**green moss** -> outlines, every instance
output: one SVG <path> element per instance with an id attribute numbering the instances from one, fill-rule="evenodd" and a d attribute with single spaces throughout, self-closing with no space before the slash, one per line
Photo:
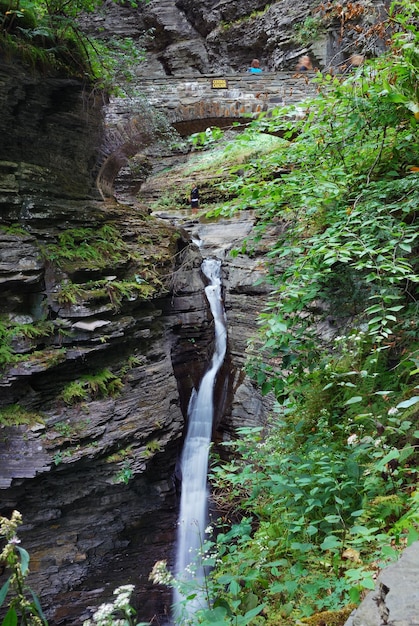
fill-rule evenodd
<path id="1" fill-rule="evenodd" d="M 85 228 L 69 229 L 59 235 L 57 243 L 43 246 L 42 251 L 46 260 L 56 264 L 61 268 L 67 271 L 73 271 L 80 268 L 97 269 L 112 267 L 120 263 L 127 262 L 130 257 L 129 249 L 121 237 L 117 229 L 113 225 L 107 224 L 99 228 Z"/>
<path id="2" fill-rule="evenodd" d="M 355 605 L 350 605 L 340 610 L 334 611 L 326 611 L 318 613 L 310 617 L 301 619 L 301 624 L 309 626 L 343 626 L 349 617 L 352 612 L 356 607 Z"/>
<path id="3" fill-rule="evenodd" d="M 43 424 L 44 420 L 42 416 L 35 412 L 29 411 L 23 408 L 18 404 L 14 404 L 3 408 L 0 411 L 0 425 L 5 426 L 13 426 L 26 425 Z"/>

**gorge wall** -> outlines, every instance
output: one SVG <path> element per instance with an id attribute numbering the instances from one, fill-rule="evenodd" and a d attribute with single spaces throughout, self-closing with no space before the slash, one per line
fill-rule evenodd
<path id="1" fill-rule="evenodd" d="M 197 75 L 223 72 L 230 74 L 245 72 L 254 56 L 259 59 L 262 67 L 270 72 L 283 71 L 294 71 L 299 56 L 308 53 L 314 65 L 321 69 L 337 69 L 345 65 L 353 54 L 375 56 L 383 51 L 385 44 L 385 34 L 379 30 L 375 31 L 373 26 L 383 18 L 389 5 L 389 0 L 363 0 L 353 3 L 336 3 L 322 3 L 317 0 L 283 0 L 271 2 L 264 0 L 242 0 L 235 2 L 220 0 L 154 0 L 140 4 L 134 9 L 128 5 L 118 6 L 108 0 L 103 11 L 87 18 L 88 29 L 113 37 L 114 33 L 127 35 L 144 47 L 147 55 L 134 71 L 139 77 Z"/>
<path id="2" fill-rule="evenodd" d="M 213 333 L 200 270 L 202 254 L 186 232 L 150 215 L 147 206 L 102 199 L 94 184 L 106 148 L 102 100 L 94 98 L 81 82 L 29 72 L 17 64 L 0 64 L 1 131 L 0 166 L 0 261 L 2 358 L 0 409 L 0 514 L 9 515 L 14 508 L 22 512 L 24 523 L 19 537 L 32 558 L 29 582 L 39 595 L 50 624 L 79 624 L 122 583 L 135 584 L 133 600 L 140 618 L 163 624 L 172 598 L 167 589 L 153 586 L 147 578 L 155 561 L 165 557 L 171 564 L 177 517 L 176 464 L 181 448 L 190 389 L 197 386 L 211 354 Z M 224 269 L 231 330 L 223 383 L 217 386 L 217 403 L 220 415 L 216 438 L 231 437 L 236 425 L 263 419 L 264 404 L 242 372 L 246 340 L 255 325 L 252 317 L 262 301 L 263 289 L 254 290 L 252 268 L 236 266 L 236 271 Z"/>

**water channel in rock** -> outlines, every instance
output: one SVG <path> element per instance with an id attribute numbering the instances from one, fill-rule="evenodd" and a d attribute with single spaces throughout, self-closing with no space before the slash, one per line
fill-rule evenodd
<path id="1" fill-rule="evenodd" d="M 227 339 L 226 317 L 222 297 L 221 270 L 221 260 L 208 258 L 202 262 L 201 268 L 210 283 L 204 288 L 214 321 L 214 350 L 210 364 L 200 383 L 199 389 L 192 392 L 188 409 L 188 427 L 181 458 L 181 496 L 178 527 L 176 569 L 176 577 L 182 584 L 182 591 L 176 590 L 174 596 L 175 614 L 174 619 L 177 624 L 186 616 L 188 620 L 198 608 L 202 608 L 206 601 L 202 589 L 205 575 L 200 553 L 205 540 L 205 532 L 207 524 L 207 479 L 208 459 L 214 415 L 214 384 L 226 353 Z M 190 584 L 196 594 L 194 601 L 188 601 L 186 607 L 182 607 L 185 598 L 183 586 L 187 595 L 191 594 Z"/>

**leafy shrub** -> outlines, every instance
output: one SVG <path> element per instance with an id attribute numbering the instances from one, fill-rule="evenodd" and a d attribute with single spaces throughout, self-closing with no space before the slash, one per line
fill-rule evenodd
<path id="1" fill-rule="evenodd" d="M 288 141 L 263 159 L 243 164 L 241 174 L 223 182 L 223 192 L 235 198 L 212 213 L 229 215 L 239 209 L 254 209 L 257 215 L 256 243 L 275 222 L 284 225 L 267 253 L 267 278 L 273 288 L 265 310 L 260 316 L 260 335 L 249 345 L 248 372 L 264 392 L 275 397 L 274 415 L 264 431 L 241 430 L 231 446 L 231 462 L 215 465 L 211 473 L 220 517 L 213 543 L 212 570 L 205 584 L 209 592 L 209 608 L 196 614 L 197 623 L 258 623 L 258 611 L 244 620 L 247 609 L 263 606 L 265 624 L 292 624 L 315 613 L 330 611 L 340 613 L 374 587 L 376 571 L 398 556 L 404 547 L 419 538 L 417 482 L 419 381 L 417 315 L 418 256 L 417 208 L 419 200 L 418 187 L 419 55 L 418 6 L 404 1 L 392 3 L 391 19 L 397 30 L 387 56 L 365 65 L 348 77 L 317 76 L 319 96 L 296 109 L 288 106 L 252 124 L 253 132 L 273 132 Z M 252 253 L 253 240 L 235 254 Z"/>

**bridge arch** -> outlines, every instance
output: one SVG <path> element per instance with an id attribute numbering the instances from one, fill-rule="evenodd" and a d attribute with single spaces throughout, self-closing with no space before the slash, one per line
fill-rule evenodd
<path id="1" fill-rule="evenodd" d="M 120 171 L 132 157 L 155 141 L 155 130 L 147 127 L 145 110 L 151 104 L 155 110 L 162 112 L 168 122 L 181 136 L 185 137 L 213 126 L 228 128 L 237 122 L 237 129 L 262 112 L 267 112 L 281 105 L 300 101 L 315 93 L 315 88 L 307 77 L 297 76 L 285 73 L 259 75 L 207 76 L 177 78 L 142 79 L 138 89 L 145 95 L 135 98 L 114 98 L 107 107 L 106 116 L 106 139 L 103 151 L 103 158 L 97 178 L 97 186 L 103 198 L 113 195 L 114 182 Z"/>

